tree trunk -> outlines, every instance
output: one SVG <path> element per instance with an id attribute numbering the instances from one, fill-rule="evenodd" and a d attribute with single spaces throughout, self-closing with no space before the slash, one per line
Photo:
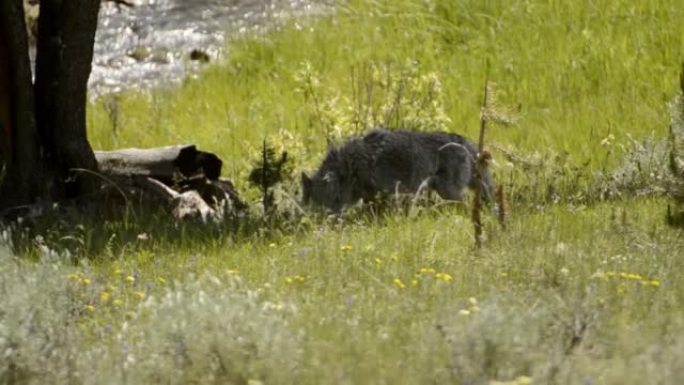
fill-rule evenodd
<path id="1" fill-rule="evenodd" d="M 34 103 L 25 19 L 22 0 L 1 0 L 0 5 L 0 201 L 0 206 L 15 205 L 34 202 L 43 192 L 43 171 L 39 156 L 38 135 L 34 118 Z"/>
<path id="2" fill-rule="evenodd" d="M 22 0 L 0 0 L 0 126 L 0 160 L 3 164 L 0 170 L 0 207 L 34 202 L 40 199 L 57 200 L 87 191 L 92 184 L 85 178 L 78 178 L 76 184 L 68 183 L 74 169 L 97 170 L 97 163 L 86 136 L 85 112 L 88 77 L 90 73 L 100 0 L 41 0 L 40 9 L 35 81 L 32 87 L 25 19 Z"/>
<path id="3" fill-rule="evenodd" d="M 53 178 L 49 186 L 49 194 L 54 198 L 62 198 L 68 195 L 66 180 L 73 176 L 71 170 L 80 169 L 97 170 L 97 163 L 86 135 L 86 118 L 87 84 L 90 73 L 100 0 L 41 0 L 38 33 L 35 81 L 34 87 L 36 98 L 35 106 L 37 127 L 39 132 L 42 154 Z M 75 193 L 82 193 L 89 188 L 88 179 L 78 178 Z"/>

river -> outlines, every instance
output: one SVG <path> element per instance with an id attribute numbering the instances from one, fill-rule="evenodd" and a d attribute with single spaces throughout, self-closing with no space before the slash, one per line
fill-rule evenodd
<path id="1" fill-rule="evenodd" d="M 288 18 L 316 15 L 330 12 L 333 0 L 132 0 L 133 7 L 120 6 L 105 1 L 101 7 L 94 51 L 93 67 L 89 82 L 90 95 L 94 97 L 133 88 L 142 90 L 176 83 L 195 71 L 208 60 L 215 61 L 225 57 L 227 49 L 226 39 L 240 34 L 258 32 L 277 26 Z"/>

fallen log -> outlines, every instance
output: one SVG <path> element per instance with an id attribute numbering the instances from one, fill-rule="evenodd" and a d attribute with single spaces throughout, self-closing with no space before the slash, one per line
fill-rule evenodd
<path id="1" fill-rule="evenodd" d="M 213 153 L 198 150 L 195 145 L 178 145 L 145 149 L 134 148 L 111 151 L 94 151 L 98 163 L 100 172 L 107 183 L 103 183 L 103 193 L 117 201 L 127 204 L 132 201 L 153 205 L 162 201 L 176 220 L 199 219 L 203 222 L 212 221 L 219 221 L 227 214 L 238 212 L 248 207 L 240 198 L 231 181 L 220 178 L 222 163 L 221 159 Z M 117 195 L 124 199 L 116 199 Z"/>
<path id="2" fill-rule="evenodd" d="M 0 212 L 0 222 L 13 221 L 23 219 L 38 219 L 49 213 L 58 213 L 67 207 L 74 207 L 93 214 L 102 213 L 109 219 L 119 218 L 130 208 L 135 212 L 143 213 L 147 212 L 152 213 L 161 209 L 167 211 L 178 221 L 197 220 L 204 222 L 218 222 L 243 210 L 248 207 L 240 198 L 231 181 L 220 177 L 222 164 L 221 158 L 212 153 L 198 150 L 194 144 L 144 149 L 133 148 L 110 151 L 95 151 L 95 157 L 98 162 L 99 172 L 82 169 L 73 169 L 75 173 L 89 174 L 99 180 L 100 189 L 97 193 L 79 197 L 75 201 L 63 202 L 45 202 L 38 204 L 9 208 Z"/>
<path id="3" fill-rule="evenodd" d="M 95 151 L 95 156 L 101 173 L 106 175 L 123 176 L 139 175 L 151 177 L 170 185 L 180 172 L 182 177 L 189 178 L 201 173 L 208 179 L 217 181 L 221 173 L 222 163 L 220 158 L 212 153 L 197 150 L 195 145 L 179 145 L 145 149 L 133 148 L 110 151 Z"/>
<path id="4" fill-rule="evenodd" d="M 181 193 L 174 190 L 157 180 L 149 177 L 141 180 L 141 184 L 151 191 L 163 197 L 172 208 L 172 214 L 177 220 L 198 219 L 205 223 L 211 220 L 218 222 L 223 219 L 223 214 L 222 206 L 215 208 L 209 205 L 196 190 L 188 190 Z"/>

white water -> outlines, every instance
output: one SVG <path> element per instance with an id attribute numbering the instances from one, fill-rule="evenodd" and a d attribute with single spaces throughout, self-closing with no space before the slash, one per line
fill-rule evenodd
<path id="1" fill-rule="evenodd" d="M 176 83 L 195 71 L 202 63 L 188 59 L 194 49 L 208 54 L 211 60 L 217 60 L 225 55 L 226 37 L 276 26 L 288 17 L 313 15 L 328 12 L 331 8 L 332 0 L 132 0 L 135 6 L 130 8 L 124 6 L 118 7 L 110 2 L 104 2 L 100 11 L 92 71 L 89 82 L 91 97 L 132 88 L 143 89 Z"/>

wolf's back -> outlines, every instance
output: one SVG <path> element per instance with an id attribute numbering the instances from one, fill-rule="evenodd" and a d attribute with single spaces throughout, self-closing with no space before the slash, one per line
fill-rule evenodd
<path id="1" fill-rule="evenodd" d="M 461 199 L 463 191 L 467 187 L 474 188 L 476 167 L 477 149 L 475 145 L 462 136 L 443 132 L 416 132 L 401 130 L 376 129 L 360 138 L 351 139 L 339 148 L 331 150 L 321 166 L 313 177 L 314 185 L 328 187 L 308 189 L 313 192 L 314 201 L 323 203 L 329 201 L 328 195 L 340 196 L 340 204 L 326 203 L 333 209 L 356 202 L 360 199 L 373 200 L 378 193 L 389 194 L 400 192 L 414 193 L 426 187 L 435 190 L 445 199 Z M 488 198 L 492 198 L 493 184 L 491 175 L 487 171 L 482 177 L 484 194 Z"/>
<path id="2" fill-rule="evenodd" d="M 478 149 L 476 145 L 461 135 L 443 132 L 417 132 L 402 130 L 391 131 L 380 129 L 369 132 L 363 139 L 367 149 L 372 153 L 373 165 L 373 178 L 378 189 L 388 192 L 395 192 L 398 182 L 402 190 L 415 193 L 426 180 L 431 179 L 431 187 L 436 188 L 442 197 L 448 199 L 460 199 L 462 190 L 467 187 L 474 188 Z M 494 184 L 490 172 L 485 170 L 482 176 L 482 186 L 485 199 L 493 199 Z"/>

